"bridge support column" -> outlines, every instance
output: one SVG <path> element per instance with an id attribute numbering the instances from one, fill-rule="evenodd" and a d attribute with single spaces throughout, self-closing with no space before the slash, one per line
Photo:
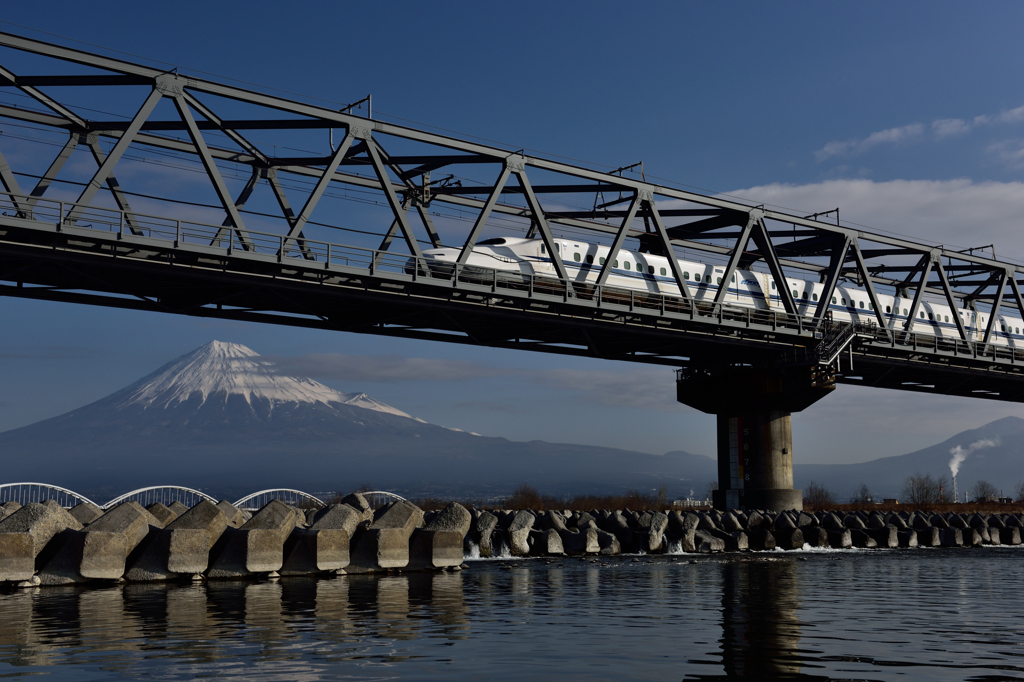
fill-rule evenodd
<path id="1" fill-rule="evenodd" d="M 835 389 L 835 376 L 828 368 L 811 365 L 760 368 L 756 367 L 720 365 L 712 367 L 687 368 L 679 371 L 677 379 L 677 401 L 717 416 L 718 465 L 718 490 L 714 492 L 713 502 L 716 509 L 762 509 L 767 510 L 802 509 L 802 493 L 793 488 L 791 413 L 804 409 Z"/>

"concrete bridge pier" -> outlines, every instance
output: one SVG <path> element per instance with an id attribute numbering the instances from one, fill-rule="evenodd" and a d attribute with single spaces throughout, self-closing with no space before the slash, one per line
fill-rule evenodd
<path id="1" fill-rule="evenodd" d="M 835 389 L 835 375 L 829 368 L 816 365 L 776 365 L 763 367 L 728 365 L 683 368 L 677 374 L 677 398 L 680 402 L 717 417 L 718 469 L 718 490 L 714 492 L 713 503 L 716 509 L 762 509 L 767 510 L 802 509 L 802 492 L 793 488 L 791 413 L 804 409 Z"/>

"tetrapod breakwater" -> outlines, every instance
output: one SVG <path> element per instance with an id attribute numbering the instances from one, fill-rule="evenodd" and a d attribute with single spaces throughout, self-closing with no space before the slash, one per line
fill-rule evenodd
<path id="1" fill-rule="evenodd" d="M 452 502 L 439 511 L 425 511 L 407 500 L 396 500 L 374 510 L 363 495 L 354 492 L 335 504 L 303 509 L 274 498 L 252 515 L 225 501 L 201 500 L 190 508 L 181 503 L 141 505 L 132 499 L 105 511 L 87 501 L 67 510 L 54 500 L 20 505 L 13 501 L 0 505 L 0 585 L 24 587 L 100 582 L 238 579 L 376 572 L 462 570 L 466 559 L 489 557 L 734 552 L 820 548 L 870 548 L 965 547 L 1020 544 L 1024 515 L 913 511 L 869 511 L 835 512 L 564 510 L 475 510 Z"/>

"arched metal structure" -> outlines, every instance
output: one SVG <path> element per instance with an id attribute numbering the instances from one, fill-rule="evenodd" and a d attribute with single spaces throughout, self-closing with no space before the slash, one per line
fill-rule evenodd
<path id="1" fill-rule="evenodd" d="M 87 502 L 107 511 L 126 501 L 133 500 L 144 506 L 158 502 L 168 505 L 177 500 L 189 508 L 204 499 L 216 504 L 218 500 L 207 493 L 187 487 L 170 485 L 144 487 L 123 494 L 103 504 L 99 504 L 83 495 L 59 486 L 36 482 L 0 483 L 0 504 L 10 501 L 25 504 L 53 499 L 67 509 L 83 502 Z M 327 506 L 325 502 L 312 494 L 292 489 L 267 489 L 249 494 L 235 502 L 234 506 L 246 513 L 255 512 L 275 498 L 293 506 L 302 508 Z M 361 493 L 372 509 L 376 509 L 395 501 L 405 501 L 403 497 L 389 491 L 370 491 Z"/>
<path id="2" fill-rule="evenodd" d="M 395 501 L 404 501 L 406 499 L 394 493 L 383 491 L 370 491 L 360 493 L 367 501 L 372 509 L 377 509 Z"/>
<path id="3" fill-rule="evenodd" d="M 34 502 L 41 502 L 52 499 L 58 502 L 62 507 L 71 508 L 83 502 L 97 504 L 88 498 L 65 488 L 48 484 L 35 482 L 16 482 L 18 483 L 0 484 L 0 503 L 12 501 L 22 505 Z"/>
<path id="4" fill-rule="evenodd" d="M 326 506 L 325 502 L 308 493 L 292 489 L 268 489 L 253 493 L 235 502 L 234 506 L 241 510 L 249 512 L 255 512 L 271 501 L 276 499 L 296 507 L 304 508 L 313 507 L 318 508 Z"/>
<path id="5" fill-rule="evenodd" d="M 113 508 L 125 501 L 134 500 L 144 507 L 156 503 L 168 505 L 176 501 L 181 503 L 188 507 L 192 507 L 204 499 L 216 504 L 217 499 L 198 490 L 180 486 L 150 486 L 126 493 L 104 504 L 101 508 L 105 510 Z"/>

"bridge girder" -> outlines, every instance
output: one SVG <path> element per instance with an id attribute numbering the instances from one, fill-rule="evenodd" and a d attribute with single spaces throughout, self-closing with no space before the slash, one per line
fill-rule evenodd
<path id="1" fill-rule="evenodd" d="M 759 269 L 775 280 L 788 315 L 798 311 L 785 278 L 817 279 L 826 284 L 827 294 L 813 312 L 811 327 L 823 324 L 826 301 L 843 279 L 853 279 L 866 289 L 881 327 L 885 327 L 877 292 L 914 293 L 914 312 L 927 296 L 955 305 L 986 306 L 989 317 L 983 343 L 988 341 L 1006 300 L 1024 316 L 1019 284 L 1024 270 L 1015 264 L 754 205 L 658 184 L 617 171 L 609 173 L 447 135 L 129 62 L 0 32 L 0 91 L 16 91 L 34 106 L 0 103 L 0 120 L 62 132 L 68 136 L 43 174 L 20 173 L 8 164 L 0 149 L 0 179 L 16 218 L 30 220 L 56 184 L 81 186 L 79 197 L 59 218 L 60 227 L 84 224 L 105 188 L 116 204 L 129 235 L 142 236 L 146 219 L 128 206 L 129 198 L 176 201 L 131 191 L 114 174 L 131 150 L 152 150 L 198 161 L 223 213 L 221 229 L 210 237 L 209 247 L 257 253 L 260 236 L 245 223 L 269 217 L 249 209 L 256 186 L 268 183 L 278 207 L 282 258 L 293 249 L 317 268 L 313 230 L 341 227 L 350 217 L 314 221 L 331 192 L 367 191 L 387 214 L 372 236 L 382 237 L 374 263 L 399 244 L 415 259 L 423 246 L 458 245 L 462 265 L 486 230 L 518 231 L 550 240 L 565 235 L 609 245 L 614 252 L 636 242 L 642 249 L 723 264 L 730 274 L 738 268 Z M 41 256 L 4 243 L 4 278 L 47 285 L 39 289 L 10 286 L 3 293 L 207 315 L 214 300 L 221 300 L 218 316 L 261 317 L 249 303 L 228 314 L 222 306 L 236 295 L 217 287 L 217 295 L 198 305 L 197 288 L 180 282 L 155 299 L 142 293 L 145 277 L 136 274 L 95 294 L 83 293 L 82 279 L 67 282 Z M 572 332 L 589 354 L 679 365 L 678 355 L 641 356 L 644 345 L 626 344 L 631 350 L 621 353 L 615 340 L 585 326 Z M 88 146 L 98 168 L 82 186 L 59 177 L 77 146 Z M 125 120 L 90 120 L 87 110 L 64 99 L 70 87 L 123 111 Z M 448 310 L 444 318 L 477 342 L 493 346 L 501 324 L 491 319 L 486 330 L 461 318 L 459 310 Z M 91 73 L 22 73 L 9 62 L 27 54 L 46 59 L 49 72 L 66 66 Z M 316 149 L 294 149 L 285 134 L 319 133 Z M 434 316 L 431 329 L 390 329 L 393 335 L 447 334 L 440 316 Z M 287 196 L 286 178 L 307 190 L 297 214 Z M 701 315 L 674 259 L 670 260 L 684 302 Z M 307 324 L 338 328 L 338 317 L 317 312 Z M 232 194 L 229 173 L 240 172 L 246 186 Z M 132 302 L 111 303 L 110 295 L 119 285 Z M 29 258 L 30 278 L 22 277 L 16 253 Z M 572 288 L 558 259 L 554 264 L 567 293 Z M 37 180 L 29 194 L 23 194 L 18 177 Z M 568 352 L 549 338 L 541 343 L 548 352 Z M 96 278 L 83 253 L 72 260 Z M 338 147 L 323 132 L 344 131 Z M 591 211 L 575 205 L 582 198 L 594 198 Z M 177 118 L 156 118 L 161 104 Z M 973 344 L 958 319 L 961 340 Z M 443 180 L 430 180 L 439 170 L 451 173 Z M 652 349 L 676 342 L 652 340 Z M 602 286 L 609 272 L 604 267 L 598 283 Z M 455 217 L 472 227 L 461 231 Z M 687 220 L 666 226 L 665 218 Z M 913 333 L 913 318 L 904 332 Z"/>

